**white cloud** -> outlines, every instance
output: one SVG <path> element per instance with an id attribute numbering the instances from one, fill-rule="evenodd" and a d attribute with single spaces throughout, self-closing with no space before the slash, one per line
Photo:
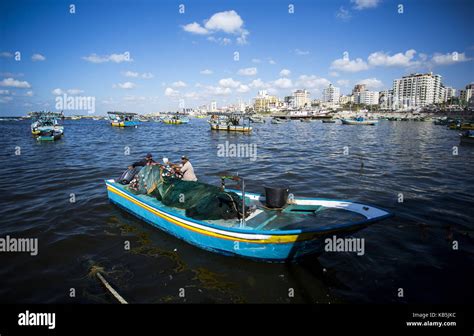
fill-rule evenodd
<path id="1" fill-rule="evenodd" d="M 224 45 L 228 45 L 232 43 L 231 39 L 223 37 L 217 37 L 217 38 L 213 36 L 210 36 L 206 39 L 212 42 L 219 43 L 217 44 Z"/>
<path id="2" fill-rule="evenodd" d="M 249 91 L 250 89 L 251 88 L 247 85 L 240 85 L 237 90 L 240 93 L 245 93 Z"/>
<path id="3" fill-rule="evenodd" d="M 169 87 L 167 88 L 166 88 L 164 93 L 165 95 L 166 96 L 171 97 L 175 97 L 179 95 L 179 91 L 173 89 Z"/>
<path id="4" fill-rule="evenodd" d="M 63 89 L 58 88 L 57 88 L 53 90 L 52 93 L 54 95 L 62 95 L 66 93 L 62 90 Z"/>
<path id="5" fill-rule="evenodd" d="M 277 63 L 271 58 L 268 59 L 269 64 L 274 65 Z"/>
<path id="6" fill-rule="evenodd" d="M 134 78 L 139 77 L 139 73 L 138 72 L 128 71 L 127 71 L 123 74 L 125 75 L 123 76 L 130 77 Z"/>
<path id="7" fill-rule="evenodd" d="M 347 57 L 348 58 L 343 58 L 334 60 L 331 65 L 331 69 L 340 71 L 351 72 L 356 72 L 366 70 L 368 69 L 368 66 L 366 62 L 360 58 L 354 59 L 356 60 L 351 60 Z"/>
<path id="8" fill-rule="evenodd" d="M 13 100 L 14 99 L 10 96 L 2 96 L 4 97 L 0 97 L 0 103 L 7 103 Z"/>
<path id="9" fill-rule="evenodd" d="M 10 58 L 14 56 L 13 55 L 11 52 L 1 52 L 0 55 L 0 57 L 6 58 Z"/>
<path id="10" fill-rule="evenodd" d="M 261 63 L 261 60 L 257 58 L 253 58 L 251 61 L 253 62 L 251 63 Z"/>
<path id="11" fill-rule="evenodd" d="M 27 91 L 25 94 L 25 96 L 30 97 L 34 96 L 33 95 L 33 91 L 29 90 L 31 91 Z"/>
<path id="12" fill-rule="evenodd" d="M 336 83 L 340 86 L 347 87 L 348 87 L 350 82 L 348 81 L 350 80 L 344 79 L 340 79 L 339 81 L 338 79 Z"/>
<path id="13" fill-rule="evenodd" d="M 302 88 L 313 89 L 320 89 L 328 86 L 331 82 L 325 78 L 314 76 L 316 75 L 301 75 L 298 79 L 296 83 L 297 86 Z"/>
<path id="14" fill-rule="evenodd" d="M 196 22 L 190 23 L 183 26 L 182 27 L 184 31 L 195 34 L 202 35 L 212 34 L 220 32 L 235 35 L 239 35 L 236 39 L 237 44 L 246 44 L 249 33 L 246 29 L 243 28 L 244 22 L 237 12 L 233 10 L 214 13 L 209 19 L 205 20 L 203 26 Z M 207 40 L 219 43 L 223 45 L 227 45 L 231 43 L 231 39 L 219 37 L 219 38 L 212 37 Z"/>
<path id="15" fill-rule="evenodd" d="M 334 71 L 332 71 L 328 74 L 333 77 L 338 77 L 339 75 L 339 73 Z"/>
<path id="16" fill-rule="evenodd" d="M 20 81 L 10 77 L 11 78 L 7 78 L 3 79 L 0 83 L 0 86 L 8 87 L 23 88 L 29 88 L 32 86 L 26 81 Z"/>
<path id="17" fill-rule="evenodd" d="M 190 33 L 202 35 L 209 34 L 209 32 L 206 28 L 202 27 L 199 23 L 195 22 L 194 22 L 183 26 L 183 30 Z"/>
<path id="18" fill-rule="evenodd" d="M 413 61 L 412 61 L 415 56 L 416 52 L 415 50 L 411 49 L 403 53 L 398 53 L 391 56 L 383 51 L 376 52 L 369 55 L 368 60 L 369 65 L 374 66 L 399 66 L 406 67 L 414 65 Z"/>
<path id="19" fill-rule="evenodd" d="M 33 54 L 31 58 L 33 62 L 34 61 L 45 61 L 46 59 L 47 58 L 42 55 L 38 53 L 35 54 Z"/>
<path id="20" fill-rule="evenodd" d="M 246 76 L 255 76 L 257 73 L 257 68 L 255 67 L 251 67 L 247 68 L 244 68 L 239 70 L 238 73 L 239 75 Z"/>
<path id="21" fill-rule="evenodd" d="M 219 85 L 222 87 L 227 88 L 238 88 L 241 83 L 238 81 L 236 81 L 231 78 L 224 78 L 219 81 Z"/>
<path id="22" fill-rule="evenodd" d="M 295 54 L 302 56 L 307 55 L 311 52 L 303 50 L 297 49 L 295 49 Z"/>
<path id="23" fill-rule="evenodd" d="M 345 9 L 342 5 L 338 10 L 335 15 L 336 17 L 337 18 L 343 21 L 348 21 L 350 20 L 352 16 L 349 10 Z"/>
<path id="24" fill-rule="evenodd" d="M 0 89 L 0 94 L 5 95 L 11 94 L 10 93 L 10 92 L 11 91 L 7 90 Z"/>
<path id="25" fill-rule="evenodd" d="M 208 30 L 221 31 L 232 34 L 236 34 L 241 32 L 243 24 L 243 21 L 239 15 L 233 10 L 227 11 L 216 13 L 205 23 L 205 28 Z"/>
<path id="26" fill-rule="evenodd" d="M 248 85 L 252 88 L 263 88 L 267 85 L 259 78 L 254 80 Z"/>
<path id="27" fill-rule="evenodd" d="M 201 98 L 200 94 L 196 92 L 187 92 L 189 93 L 185 93 L 184 96 L 185 98 L 192 99 L 196 100 Z"/>
<path id="28" fill-rule="evenodd" d="M 375 78 L 368 78 L 358 82 L 357 84 L 365 84 L 367 89 L 372 90 L 378 90 L 383 89 L 384 85 L 383 85 L 382 81 L 379 80 Z"/>
<path id="29" fill-rule="evenodd" d="M 81 58 L 85 60 L 92 63 L 98 63 L 113 62 L 115 63 L 130 62 L 134 60 L 131 57 L 129 52 L 125 52 L 121 54 L 114 54 L 102 56 L 100 56 L 94 53 L 88 56 L 83 57 Z"/>
<path id="30" fill-rule="evenodd" d="M 209 75 L 213 74 L 213 71 L 209 69 L 205 69 L 201 71 L 200 70 L 200 74 L 205 75 Z"/>
<path id="31" fill-rule="evenodd" d="M 472 60 L 472 58 L 470 58 L 466 57 L 465 53 L 461 53 L 454 52 L 445 54 L 435 53 L 432 58 L 432 62 L 436 65 L 448 65 Z"/>
<path id="32" fill-rule="evenodd" d="M 127 89 L 132 89 L 136 87 L 136 84 L 135 84 L 131 82 L 125 82 L 123 83 L 119 83 L 115 85 L 113 85 L 114 88 Z"/>
<path id="33" fill-rule="evenodd" d="M 291 71 L 287 69 L 282 69 L 279 74 L 281 75 L 279 76 L 286 77 L 287 77 L 291 75 Z"/>
<path id="34" fill-rule="evenodd" d="M 354 3 L 354 8 L 358 10 L 361 10 L 369 8 L 373 8 L 377 7 L 380 1 L 381 0 L 351 0 L 351 3 Z"/>
<path id="35" fill-rule="evenodd" d="M 211 95 L 228 95 L 232 93 L 231 89 L 229 87 L 213 86 L 208 86 L 207 88 L 206 86 L 207 93 Z"/>
<path id="36" fill-rule="evenodd" d="M 172 82 L 172 86 L 176 88 L 180 88 L 185 87 L 188 85 L 184 82 L 182 81 L 177 81 L 173 83 Z"/>
<path id="37" fill-rule="evenodd" d="M 293 86 L 291 79 L 285 78 L 279 78 L 272 83 L 275 87 L 283 89 L 290 88 Z"/>
<path id="38" fill-rule="evenodd" d="M 151 72 L 148 72 L 144 73 L 140 76 L 144 79 L 150 79 L 154 78 L 154 76 Z"/>

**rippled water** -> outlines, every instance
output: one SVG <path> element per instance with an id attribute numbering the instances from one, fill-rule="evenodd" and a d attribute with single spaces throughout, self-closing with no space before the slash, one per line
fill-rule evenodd
<path id="1" fill-rule="evenodd" d="M 107 278 L 129 302 L 172 302 L 472 302 L 474 277 L 473 216 L 474 146 L 460 146 L 457 132 L 426 122 L 382 122 L 376 127 L 350 126 L 294 121 L 278 125 L 269 124 L 255 125 L 253 135 L 212 133 L 205 120 L 193 119 L 189 125 L 142 124 L 138 129 L 111 128 L 106 121 L 65 121 L 65 137 L 55 143 L 39 143 L 30 135 L 28 121 L 4 121 L 0 122 L 2 175 L 1 181 L 0 236 L 39 238 L 39 255 L 34 257 L 24 253 L 0 253 L 0 302 L 30 303 L 84 302 L 113 302 L 94 277 L 87 276 L 92 266 L 103 267 Z M 222 256 L 198 249 L 152 227 L 108 202 L 103 179 L 118 177 L 129 164 L 148 152 L 177 161 L 181 154 L 188 154 L 201 181 L 219 184 L 218 174 L 224 172 L 238 173 L 247 178 L 247 191 L 261 192 L 263 183 L 288 184 L 295 195 L 355 200 L 381 206 L 395 213 L 395 217 L 373 225 L 357 233 L 354 237 L 365 238 L 365 255 L 359 257 L 353 253 L 327 253 L 293 264 L 270 264 Z M 258 159 L 217 157 L 217 146 L 226 142 L 257 144 Z M 124 240 L 131 241 L 131 251 L 124 251 Z M 75 299 L 68 296 L 72 287 L 77 291 Z M 185 299 L 178 295 L 181 288 L 185 289 Z M 398 289 L 403 287 L 404 297 L 398 297 Z M 453 250 L 453 241 L 458 242 L 459 250 Z M 458 155 L 453 155 L 453 146 L 458 146 Z M 76 202 L 70 203 L 71 194 L 75 194 Z M 18 145 L 22 155 L 14 155 Z M 289 297 L 290 288 L 294 290 L 294 297 Z M 398 202 L 400 192 L 404 201 Z"/>

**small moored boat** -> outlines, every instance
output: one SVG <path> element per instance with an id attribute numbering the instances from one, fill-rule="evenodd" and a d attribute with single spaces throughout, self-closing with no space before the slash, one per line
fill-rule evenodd
<path id="1" fill-rule="evenodd" d="M 140 122 L 136 118 L 137 114 L 136 113 L 126 112 L 106 112 L 108 113 L 108 117 L 110 121 L 111 126 L 116 127 L 134 127 L 138 126 Z"/>
<path id="2" fill-rule="evenodd" d="M 368 120 L 361 117 L 357 117 L 359 118 L 349 119 L 341 119 L 342 124 L 347 125 L 375 125 L 379 122 L 376 120 Z"/>
<path id="3" fill-rule="evenodd" d="M 266 195 L 245 192 L 243 181 L 241 190 L 229 190 L 222 186 L 222 192 L 230 198 L 222 197 L 219 202 L 232 201 L 230 194 L 240 198 L 241 206 L 237 203 L 236 211 L 241 211 L 239 218 L 218 220 L 199 220 L 190 218 L 185 210 L 165 205 L 157 198 L 148 193 L 140 194 L 134 193 L 126 186 L 112 179 L 105 181 L 110 201 L 152 225 L 200 248 L 225 255 L 236 256 L 268 261 L 285 261 L 324 251 L 325 237 L 342 237 L 360 230 L 371 224 L 391 216 L 388 211 L 369 205 L 356 202 L 316 198 L 296 198 L 282 202 L 280 190 L 273 188 L 268 188 Z M 284 192 L 288 195 L 287 188 Z"/>

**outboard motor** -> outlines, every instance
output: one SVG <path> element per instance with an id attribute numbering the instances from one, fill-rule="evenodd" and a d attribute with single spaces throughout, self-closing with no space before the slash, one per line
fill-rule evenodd
<path id="1" fill-rule="evenodd" d="M 289 188 L 287 187 L 276 187 L 264 186 L 265 192 L 266 202 L 266 206 L 269 208 L 282 208 L 287 204 L 289 192 Z"/>
<path id="2" fill-rule="evenodd" d="M 139 169 L 135 168 L 130 168 L 132 169 L 127 169 L 118 180 L 118 182 L 124 185 L 129 184 L 135 176 L 139 171 Z"/>

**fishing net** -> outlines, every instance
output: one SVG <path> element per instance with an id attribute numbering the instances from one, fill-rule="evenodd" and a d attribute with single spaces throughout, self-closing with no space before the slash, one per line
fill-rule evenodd
<path id="1" fill-rule="evenodd" d="M 224 191 L 219 187 L 199 182 L 185 181 L 179 179 L 171 176 L 162 176 L 163 172 L 159 166 L 144 166 L 127 188 L 136 193 L 143 194 L 153 195 L 165 205 L 186 210 L 186 216 L 192 218 L 200 220 L 211 220 L 240 218 L 242 211 L 242 200 L 236 193 Z"/>

